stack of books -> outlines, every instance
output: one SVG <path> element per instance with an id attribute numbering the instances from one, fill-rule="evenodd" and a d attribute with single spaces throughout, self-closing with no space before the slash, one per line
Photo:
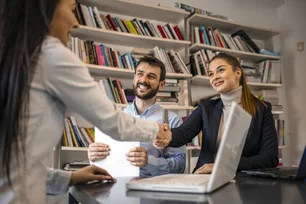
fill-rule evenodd
<path id="1" fill-rule="evenodd" d="M 147 20 L 143 20 L 136 18 L 130 20 L 124 19 L 117 17 L 113 17 L 109 14 L 105 15 L 101 14 L 96 7 L 86 6 L 82 4 L 78 4 L 76 8 L 76 17 L 81 25 L 84 25 L 102 29 L 134 34 L 136 35 L 149 36 L 153 37 L 169 39 L 178 40 L 184 40 L 183 36 L 178 26 L 179 25 L 173 25 L 169 23 L 162 25 L 158 24 L 158 25 L 154 24 Z"/>

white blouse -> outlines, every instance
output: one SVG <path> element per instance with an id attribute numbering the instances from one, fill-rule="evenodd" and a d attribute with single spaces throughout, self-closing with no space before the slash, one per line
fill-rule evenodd
<path id="1" fill-rule="evenodd" d="M 158 128 L 156 123 L 131 116 L 123 112 L 101 92 L 97 84 L 90 75 L 88 70 L 80 60 L 56 38 L 48 36 L 44 42 L 42 48 L 37 64 L 33 80 L 30 86 L 30 90 L 29 113 L 25 155 L 20 155 L 21 161 L 26 161 L 24 166 L 22 162 L 17 169 L 16 159 L 11 161 L 11 177 L 13 185 L 13 191 L 4 179 L 4 175 L 0 174 L 0 199 L 1 203 L 45 203 L 45 193 L 56 194 L 66 192 L 70 181 L 71 173 L 59 170 L 52 170 L 46 171 L 46 161 L 52 150 L 60 140 L 62 135 L 66 108 L 76 112 L 102 131 L 107 134 L 118 140 L 131 140 L 144 141 L 153 140 L 157 134 Z M 16 158 L 16 154 L 12 157 Z"/>

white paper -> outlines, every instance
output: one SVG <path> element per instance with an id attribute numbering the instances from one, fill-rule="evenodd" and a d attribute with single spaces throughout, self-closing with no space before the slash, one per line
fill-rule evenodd
<path id="1" fill-rule="evenodd" d="M 110 147 L 110 154 L 104 159 L 95 161 L 94 164 L 95 165 L 104 169 L 108 171 L 108 173 L 114 177 L 124 177 L 139 176 L 139 167 L 132 166 L 129 161 L 126 160 L 126 156 L 125 155 L 130 149 L 135 147 L 140 146 L 140 142 L 135 142 L 117 141 L 113 139 L 109 136 L 100 131 L 98 128 L 95 128 L 95 142 L 98 142 L 106 144 Z"/>

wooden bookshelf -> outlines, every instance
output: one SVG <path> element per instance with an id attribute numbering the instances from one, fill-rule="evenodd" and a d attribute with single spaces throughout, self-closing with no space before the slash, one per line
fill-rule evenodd
<path id="1" fill-rule="evenodd" d="M 201 147 L 199 146 L 186 146 L 186 150 L 201 150 Z"/>
<path id="2" fill-rule="evenodd" d="M 88 6 L 97 6 L 98 9 L 104 12 L 118 14 L 140 18 L 148 19 L 157 21 L 174 23 L 178 23 L 188 16 L 190 12 L 183 11 L 182 9 L 172 8 L 162 6 L 146 4 L 142 3 L 135 2 L 128 0 L 117 0 L 119 1 L 113 0 L 79 0 L 79 2 Z"/>
<path id="3" fill-rule="evenodd" d="M 156 46 L 165 48 L 166 49 L 172 49 L 177 52 L 185 48 L 186 45 L 190 45 L 191 43 L 190 41 L 182 40 L 177 40 L 161 38 L 148 36 L 137 35 L 129 33 L 126 33 L 98 28 L 80 25 L 79 27 L 72 32 L 72 36 L 80 38 L 84 40 L 90 40 L 102 43 L 122 46 L 139 47 L 144 48 L 151 49 Z"/>
<path id="4" fill-rule="evenodd" d="M 241 59 L 243 59 L 256 62 L 269 59 L 270 60 L 279 60 L 282 58 L 278 56 L 275 56 L 261 54 L 248 52 L 233 50 L 225 48 L 213 46 L 204 44 L 196 43 L 197 44 L 193 44 L 189 49 L 191 54 L 192 54 L 202 49 L 206 49 L 210 50 L 223 52 L 237 57 Z"/>
<path id="5" fill-rule="evenodd" d="M 267 40 L 279 34 L 280 32 L 276 30 L 268 29 L 246 25 L 220 19 L 202 15 L 198 14 L 195 14 L 187 18 L 187 22 L 193 25 L 198 26 L 212 26 L 213 28 L 217 28 L 223 31 L 228 31 L 226 32 L 232 33 L 241 29 L 243 29 L 251 38 L 261 40 Z"/>
<path id="6" fill-rule="evenodd" d="M 248 86 L 252 89 L 273 89 L 282 87 L 282 84 L 263 83 L 261 83 L 247 82 Z M 207 86 L 211 87 L 209 80 L 209 77 L 205 76 L 195 76 L 191 78 L 191 83 L 193 84 Z"/>
<path id="7" fill-rule="evenodd" d="M 282 145 L 278 147 L 280 148 L 278 149 L 284 149 L 289 147 L 286 145 Z"/>
<path id="8" fill-rule="evenodd" d="M 61 149 L 63 151 L 86 151 L 89 149 L 86 147 L 72 147 L 62 146 Z"/>
<path id="9" fill-rule="evenodd" d="M 162 107 L 167 110 L 194 110 L 194 107 L 192 106 L 187 106 L 171 105 L 159 105 Z M 121 108 L 124 108 L 128 106 L 128 104 L 119 104 L 117 103 L 116 105 Z"/>
<path id="10" fill-rule="evenodd" d="M 134 70 L 120 68 L 103 66 L 88 64 L 85 65 L 88 67 L 91 74 L 99 76 L 111 77 L 128 78 L 132 78 L 134 74 Z M 188 79 L 192 77 L 192 75 L 190 74 L 172 73 L 166 73 L 166 78 L 172 79 Z"/>
<path id="11" fill-rule="evenodd" d="M 284 111 L 273 111 L 272 109 L 272 114 L 275 115 L 280 115 L 284 114 Z"/>

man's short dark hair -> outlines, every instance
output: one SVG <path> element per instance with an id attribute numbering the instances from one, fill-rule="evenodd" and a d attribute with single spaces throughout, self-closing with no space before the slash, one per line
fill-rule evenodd
<path id="1" fill-rule="evenodd" d="M 141 63 L 146 63 L 153 67 L 159 67 L 161 71 L 160 74 L 160 82 L 165 80 L 166 76 L 166 71 L 164 63 L 158 59 L 152 56 L 143 56 L 145 57 L 141 57 L 135 69 L 135 73 L 136 73 L 138 65 Z"/>

